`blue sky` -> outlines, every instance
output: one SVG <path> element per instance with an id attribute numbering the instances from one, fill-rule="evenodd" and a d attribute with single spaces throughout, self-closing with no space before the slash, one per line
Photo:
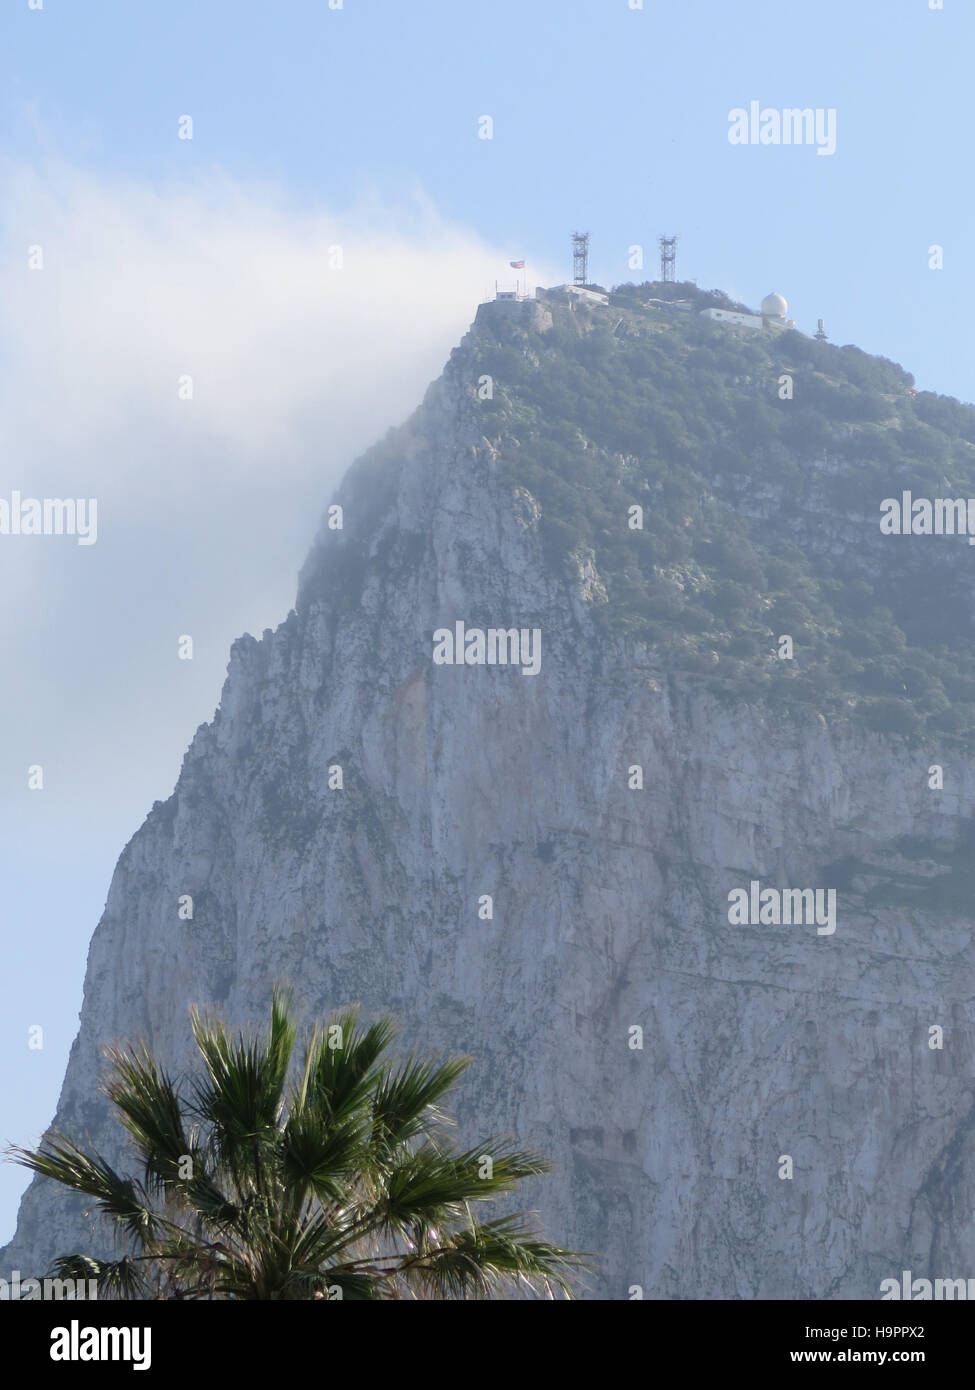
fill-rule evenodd
<path id="1" fill-rule="evenodd" d="M 0 1139 L 35 1140 L 51 1116 L 80 1004 L 85 953 L 117 855 L 156 797 L 167 797 L 194 727 L 214 709 L 231 637 L 284 617 L 314 522 L 342 468 L 376 433 L 409 411 L 508 259 L 525 257 L 539 283 L 570 275 L 570 231 L 591 231 L 593 278 L 603 283 L 653 277 L 658 233 L 680 234 L 678 274 L 755 304 L 773 287 L 786 295 L 799 326 L 898 360 L 927 388 L 973 399 L 968 323 L 975 303 L 970 156 L 975 8 L 966 0 L 867 0 L 806 3 L 630 0 L 348 0 L 336 11 L 323 0 L 42 0 L 4 0 L 0 9 L 0 159 L 7 189 L 2 219 L 0 355 L 15 423 L 1 427 L 0 494 L 46 486 L 104 497 L 105 539 L 89 554 L 7 548 L 3 639 L 8 660 L 0 764 L 5 970 L 0 1018 L 7 1073 L 0 1085 Z M 837 150 L 729 144 L 728 112 L 756 100 L 766 107 L 836 108 Z M 181 429 L 144 395 L 156 364 L 137 376 L 142 313 L 147 355 L 159 344 L 165 373 L 197 353 L 214 385 L 196 415 L 182 473 Z M 316 281 L 323 245 L 343 241 L 351 264 L 345 301 Z M 53 752 L 45 799 L 25 797 L 22 763 L 45 739 Z M 0 1240 L 12 1229 L 20 1174 L 0 1168 Z M 172 666 L 173 635 L 191 625 L 202 641 L 192 672 Z M 43 295 L 23 274 L 24 248 L 43 240 L 50 250 Z M 156 287 L 162 267 L 183 307 L 175 326 Z M 23 1038 L 33 1022 L 45 1026 L 45 1049 L 27 1054 Z M 628 270 L 627 247 L 644 245 L 647 271 Z M 944 270 L 928 269 L 930 245 L 944 246 Z M 192 115 L 193 141 L 177 140 L 177 121 Z M 493 117 L 493 140 L 477 139 L 480 116 Z M 198 526 L 196 497 L 212 519 Z"/>
<path id="2" fill-rule="evenodd" d="M 567 232 L 581 223 L 593 233 L 593 265 L 601 279 L 628 278 L 624 249 L 669 230 L 681 232 L 680 269 L 703 285 L 731 285 L 753 302 L 775 283 L 804 323 L 824 315 L 837 337 L 901 357 L 925 385 L 971 396 L 961 343 L 944 329 L 948 309 L 970 301 L 973 283 L 966 250 L 972 217 L 965 170 L 973 100 L 968 70 L 975 12 L 960 0 L 932 12 L 926 0 L 825 0 L 786 7 L 774 0 L 725 5 L 709 0 L 647 0 L 642 12 L 619 0 L 493 0 L 489 5 L 443 0 L 348 0 L 336 11 L 321 0 L 177 0 L 133 6 L 125 0 L 45 0 L 42 13 L 8 0 L 3 18 L 4 146 L 26 154 L 43 144 L 103 172 L 164 182 L 181 178 L 190 162 L 277 185 L 296 206 L 348 204 L 367 188 L 389 194 L 421 185 L 443 214 L 528 258 L 565 261 Z M 836 107 L 839 149 L 833 158 L 794 148 L 734 148 L 727 142 L 727 112 L 754 98 L 769 106 Z M 195 118 L 194 142 L 174 141 L 175 118 L 187 112 Z M 945 245 L 945 271 L 927 270 L 927 246 Z M 494 116 L 494 140 L 476 140 L 476 117 Z"/>

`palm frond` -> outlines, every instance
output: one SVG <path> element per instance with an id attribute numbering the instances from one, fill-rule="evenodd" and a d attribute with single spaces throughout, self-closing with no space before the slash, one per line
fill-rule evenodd
<path id="1" fill-rule="evenodd" d="M 262 1183 L 267 1149 L 273 1147 L 282 1110 L 285 1087 L 297 1030 L 285 997 L 276 991 L 273 998 L 270 1028 L 265 1039 L 244 1036 L 232 1037 L 222 1021 L 201 1015 L 195 1008 L 191 1013 L 192 1032 L 205 1065 L 206 1076 L 195 1083 L 193 1111 L 211 1127 L 213 1158 L 228 1167 L 237 1181 L 247 1173 L 258 1184 Z"/>
<path id="2" fill-rule="evenodd" d="M 397 1031 L 395 1021 L 389 1016 L 380 1017 L 364 1031 L 358 1027 L 358 1008 L 351 1008 L 334 1015 L 314 1034 L 306 1054 L 303 1079 L 293 1109 L 307 1109 L 333 1122 L 341 1121 L 355 1114 L 371 1100 L 379 1074 L 376 1066 Z"/>
<path id="3" fill-rule="evenodd" d="M 525 1222 L 523 1215 L 513 1215 L 487 1223 L 480 1223 L 458 1231 L 403 1270 L 405 1275 L 431 1287 L 441 1297 L 495 1296 L 512 1282 L 551 1295 L 556 1291 L 567 1297 L 574 1296 L 570 1276 L 587 1263 L 585 1257 L 541 1239 Z"/>
<path id="4" fill-rule="evenodd" d="M 310 1189 L 323 1201 L 340 1202 L 345 1198 L 350 1181 L 369 1163 L 368 1141 L 370 1136 L 367 1125 L 354 1119 L 334 1124 L 323 1123 L 319 1114 L 306 1108 L 293 1112 L 288 1119 L 281 1138 L 280 1167 L 283 1184 L 300 1198 Z"/>
<path id="5" fill-rule="evenodd" d="M 148 1268 L 145 1260 L 124 1256 L 116 1261 L 97 1260 L 79 1253 L 57 1258 L 51 1266 L 51 1274 L 56 1278 L 96 1282 L 98 1298 L 102 1300 L 109 1299 L 128 1300 L 152 1298 L 158 1284 L 158 1272 Z"/>
<path id="6" fill-rule="evenodd" d="M 402 1066 L 384 1076 L 376 1089 L 373 1110 L 377 1136 L 394 1146 L 406 1143 L 446 1121 L 436 1104 L 456 1083 L 469 1064 L 470 1058 L 461 1057 L 438 1063 L 410 1057 Z"/>
<path id="7" fill-rule="evenodd" d="M 434 1062 L 413 1055 L 394 1067 L 384 1057 L 396 1030 L 390 1016 L 361 1028 L 357 1008 L 345 1009 L 311 1030 L 298 1080 L 289 1084 L 297 1031 L 287 994 L 275 988 L 267 1031 L 255 1037 L 193 1010 L 190 1021 L 204 1068 L 186 1097 L 144 1046 L 107 1049 L 113 1072 L 106 1089 L 143 1165 L 143 1180 L 124 1177 L 102 1158 L 55 1134 L 37 1150 L 9 1149 L 15 1161 L 93 1199 L 133 1249 L 112 1262 L 72 1254 L 57 1263 L 63 1277 L 96 1278 L 109 1296 L 247 1300 L 298 1299 L 317 1301 L 434 1297 L 496 1297 L 512 1286 L 564 1294 L 581 1257 L 541 1239 L 519 1215 L 480 1224 L 472 1214 L 485 1202 L 515 1190 L 523 1180 L 551 1170 L 545 1158 L 499 1137 L 461 1151 L 448 1141 L 442 1101 L 468 1065 L 467 1057 Z"/>
<path id="8" fill-rule="evenodd" d="M 51 1178 L 69 1188 L 95 1198 L 97 1208 L 110 1217 L 140 1244 L 150 1241 L 164 1223 L 153 1210 L 148 1194 L 137 1180 L 122 1177 L 98 1154 L 89 1155 L 69 1140 L 52 1137 L 42 1147 L 34 1151 L 13 1147 L 8 1150 L 12 1160 L 43 1176 Z"/>
<path id="9" fill-rule="evenodd" d="M 104 1088 L 107 1094 L 120 1113 L 121 1118 L 143 1159 L 146 1183 L 156 1180 L 165 1185 L 175 1185 L 185 1180 L 186 1159 L 190 1160 L 193 1173 L 201 1166 L 202 1157 L 185 1132 L 179 1095 L 172 1081 L 158 1065 L 146 1047 L 136 1048 L 106 1047 L 105 1053 L 113 1068 L 114 1075 Z"/>

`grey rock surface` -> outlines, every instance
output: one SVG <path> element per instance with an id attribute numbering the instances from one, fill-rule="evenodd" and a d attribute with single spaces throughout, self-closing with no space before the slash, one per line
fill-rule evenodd
<path id="1" fill-rule="evenodd" d="M 272 981 L 291 980 L 308 1016 L 359 1000 L 366 1014 L 391 1010 L 402 1020 L 402 1046 L 473 1056 L 455 1106 L 462 1140 L 509 1132 L 551 1154 L 557 1171 L 525 1190 L 551 1237 L 599 1256 L 588 1295 L 624 1299 L 634 1284 L 649 1298 L 877 1298 L 884 1277 L 975 1275 L 972 915 L 919 890 L 940 872 L 924 845 L 953 853 L 964 844 L 975 801 L 975 768 L 956 759 L 938 793 L 925 780 L 938 752 L 818 717 L 725 703 L 657 670 L 641 647 L 603 640 L 591 621 L 602 585 L 584 557 L 576 581 L 553 574 L 543 558 L 534 499 L 503 484 L 468 385 L 477 366 L 475 328 L 412 420 L 375 450 L 376 465 L 343 484 L 344 530 L 323 530 L 304 572 L 297 608 L 276 631 L 235 643 L 217 715 L 196 733 L 172 797 L 156 806 L 122 853 L 90 948 L 82 1013 L 53 1126 L 120 1160 L 119 1133 L 97 1088 L 104 1042 L 143 1038 L 177 1071 L 192 1060 L 188 1005 L 212 1005 L 235 1023 L 264 1018 Z M 111 1239 L 51 1183 L 33 1182 L 0 1266 L 34 1272 L 64 1251 L 111 1247 Z M 433 631 L 461 619 L 469 624 L 542 627 L 542 669 L 434 666 Z M 727 893 L 755 878 L 767 885 L 838 888 L 838 929 L 829 937 L 808 926 L 730 926 Z M 328 588 L 329 547 L 347 547 L 368 507 L 370 562 L 358 603 Z M 945 1028 L 944 1050 L 928 1048 L 929 1027 Z M 193 895 L 193 921 L 176 915 L 183 894 Z M 643 766 L 644 789 L 629 788 L 628 768 Z M 780 1156 L 793 1157 L 793 1180 L 779 1178 Z M 339 764 L 345 786 L 329 789 L 329 768 Z M 493 919 L 477 914 L 483 894 L 493 897 Z"/>

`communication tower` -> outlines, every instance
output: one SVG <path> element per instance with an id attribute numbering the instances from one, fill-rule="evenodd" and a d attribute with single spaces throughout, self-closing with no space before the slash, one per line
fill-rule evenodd
<path id="1" fill-rule="evenodd" d="M 590 234 L 573 232 L 572 236 L 573 252 L 573 282 L 576 286 L 585 287 L 588 282 L 588 258 Z"/>

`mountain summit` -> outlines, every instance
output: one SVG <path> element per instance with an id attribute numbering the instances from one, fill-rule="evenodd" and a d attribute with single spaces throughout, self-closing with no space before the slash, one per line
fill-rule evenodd
<path id="1" fill-rule="evenodd" d="M 975 496 L 975 409 L 923 391 L 894 363 L 784 330 L 753 333 L 702 310 L 751 311 L 692 285 L 639 285 L 583 296 L 560 291 L 487 303 L 415 414 L 350 468 L 302 572 L 295 609 L 275 631 L 236 641 L 217 714 L 195 734 L 172 797 L 156 805 L 121 855 L 89 955 L 83 1008 L 54 1125 L 117 1160 L 117 1138 L 98 1087 L 103 1043 L 143 1037 L 172 1070 L 191 1062 L 190 1003 L 216 1007 L 234 1025 L 263 1018 L 273 981 L 292 980 L 310 1016 L 359 1000 L 365 1016 L 395 1012 L 407 1047 L 471 1054 L 457 1115 L 462 1131 L 511 1133 L 557 1160 L 540 1208 L 545 1227 L 600 1261 L 589 1295 L 623 1298 L 877 1298 L 884 1278 L 965 1276 L 975 1254 L 975 1152 L 971 1084 L 972 819 L 975 802 L 972 554 L 951 501 Z M 34 1273 L 56 1254 L 109 1242 L 53 1185 L 33 1182 L 1 1264 Z"/>

